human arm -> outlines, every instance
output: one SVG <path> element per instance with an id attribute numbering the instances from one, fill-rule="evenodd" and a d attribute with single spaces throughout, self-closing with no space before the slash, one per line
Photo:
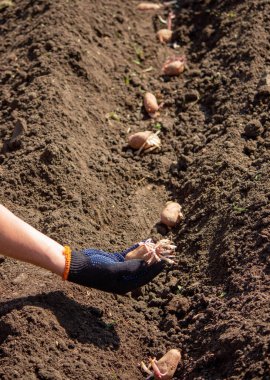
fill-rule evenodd
<path id="1" fill-rule="evenodd" d="M 22 261 L 27 262 L 46 269 L 60 276 L 63 274 L 65 266 L 65 258 L 63 254 L 64 248 L 62 245 L 45 235 L 28 224 L 15 215 L 4 206 L 0 204 L 0 253 L 6 256 Z"/>
<path id="2" fill-rule="evenodd" d="M 147 248 L 138 244 L 120 253 L 108 253 L 100 250 L 90 249 L 79 251 L 75 251 L 58 243 L 23 221 L 2 205 L 0 205 L 0 253 L 18 260 L 24 261 L 49 270 L 59 275 L 64 279 L 75 283 L 113 293 L 122 294 L 144 285 L 153 279 L 163 268 L 163 262 L 154 263 L 150 267 L 142 257 L 149 258 Z M 133 255 L 135 251 L 139 255 Z M 136 259 L 137 256 L 140 260 Z"/>

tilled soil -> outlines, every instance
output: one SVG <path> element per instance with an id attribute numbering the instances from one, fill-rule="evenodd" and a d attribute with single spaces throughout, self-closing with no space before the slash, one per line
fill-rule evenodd
<path id="1" fill-rule="evenodd" d="M 177 17 L 173 20 L 174 44 L 163 45 L 156 40 L 155 33 L 167 16 L 167 10 L 143 13 L 136 10 L 137 1 L 105 0 L 15 0 L 11 6 L 0 8 L 0 194 L 1 202 L 26 221 L 58 241 L 76 248 L 94 247 L 117 251 L 148 237 L 170 237 L 177 245 L 177 264 L 169 267 L 149 285 L 125 297 L 115 296 L 63 282 L 54 275 L 33 266 L 0 257 L 0 379 L 62 379 L 137 380 L 146 378 L 137 364 L 151 356 L 158 358 L 171 348 L 181 349 L 183 358 L 174 379 L 270 379 L 270 227 L 269 185 L 270 129 L 270 3 L 266 0 L 179 0 L 174 8 Z M 161 148 L 138 156 L 126 145 L 129 132 L 160 129 Z M 180 225 L 170 230 L 159 223 L 160 212 L 169 199 L 181 203 L 185 217 Z M 167 57 L 185 54 L 187 69 L 178 77 L 164 77 L 160 69 Z M 157 119 L 148 118 L 142 107 L 143 92 L 152 91 L 164 105 Z"/>

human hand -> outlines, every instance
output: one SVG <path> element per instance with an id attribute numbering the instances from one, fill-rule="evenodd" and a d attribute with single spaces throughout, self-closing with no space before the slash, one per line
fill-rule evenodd
<path id="1" fill-rule="evenodd" d="M 124 294 L 148 283 L 161 272 L 164 267 L 164 262 L 160 261 L 149 265 L 142 259 L 129 259 L 125 260 L 128 254 L 140 247 L 139 243 L 120 253 L 110 253 L 94 249 L 88 249 L 80 251 L 71 251 L 69 247 L 65 247 L 65 251 L 66 257 L 70 256 L 70 263 L 67 274 L 65 270 L 67 280 L 81 285 L 116 294 Z M 69 256 L 67 253 L 69 250 Z"/>

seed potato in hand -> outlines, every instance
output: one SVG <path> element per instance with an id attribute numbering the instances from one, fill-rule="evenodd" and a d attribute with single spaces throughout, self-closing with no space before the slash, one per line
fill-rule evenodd
<path id="1" fill-rule="evenodd" d="M 155 243 L 151 238 L 147 239 L 147 240 L 140 242 L 138 247 L 134 250 L 130 252 L 126 255 L 126 260 L 137 259 L 146 261 L 148 265 L 151 265 L 162 260 L 167 261 L 170 265 L 176 263 L 171 259 L 175 257 L 175 251 L 176 247 L 173 242 L 168 239 L 162 239 Z"/>

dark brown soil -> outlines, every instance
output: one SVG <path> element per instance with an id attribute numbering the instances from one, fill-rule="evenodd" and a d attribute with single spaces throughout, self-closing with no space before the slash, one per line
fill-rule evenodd
<path id="1" fill-rule="evenodd" d="M 0 10 L 0 201 L 22 218 L 58 241 L 76 248 L 96 247 L 112 251 L 122 249 L 146 237 L 170 237 L 177 243 L 177 265 L 168 268 L 152 283 L 135 294 L 125 297 L 115 296 L 63 282 L 44 270 L 8 259 L 0 258 L 0 379 L 24 379 L 58 380 L 62 379 L 137 380 L 146 378 L 137 365 L 150 356 L 160 357 L 170 348 L 182 349 L 183 364 L 176 372 L 175 379 L 270 379 L 270 205 L 269 171 L 270 145 L 270 4 L 268 0 L 179 0 L 175 10 L 174 37 L 178 47 L 160 45 L 154 35 L 162 25 L 156 14 L 138 12 L 135 5 L 140 1 L 102 0 L 13 0 L 14 5 Z M 161 126 L 162 149 L 137 157 L 126 145 L 128 132 L 157 128 Z M 160 211 L 169 199 L 182 203 L 185 221 L 178 227 L 169 232 L 158 223 Z M 188 68 L 180 77 L 169 78 L 161 76 L 161 68 L 167 56 L 186 54 Z M 142 108 L 142 97 L 145 90 L 153 92 L 165 103 L 157 123 L 145 115 Z M 166 19 L 165 10 L 157 13 Z"/>

